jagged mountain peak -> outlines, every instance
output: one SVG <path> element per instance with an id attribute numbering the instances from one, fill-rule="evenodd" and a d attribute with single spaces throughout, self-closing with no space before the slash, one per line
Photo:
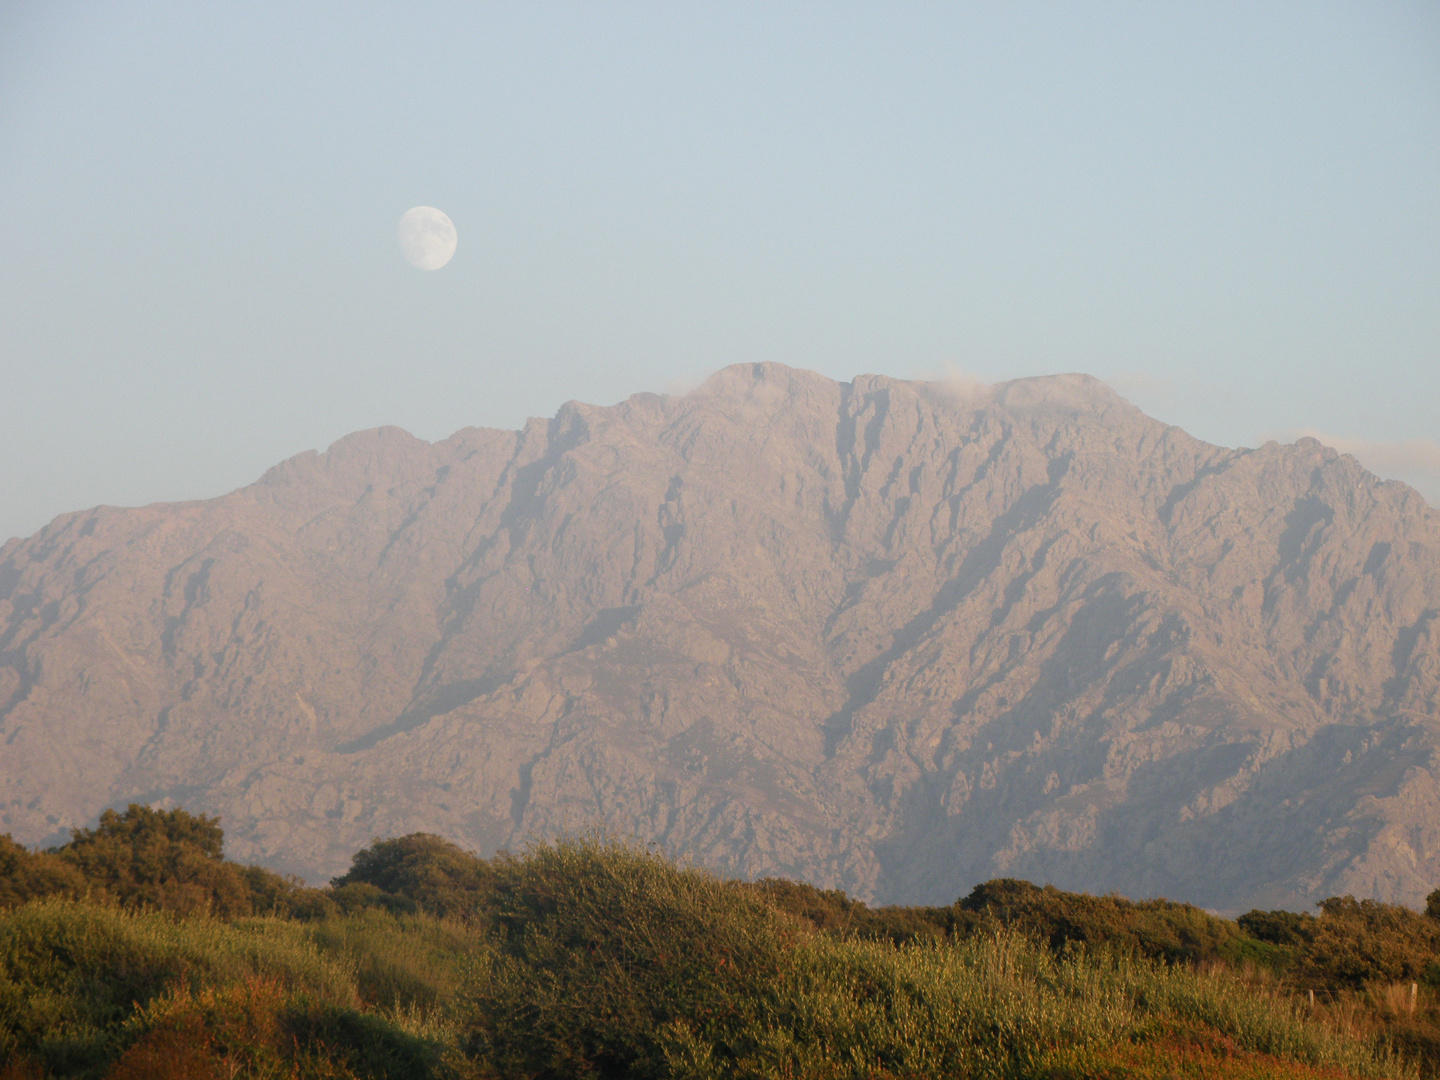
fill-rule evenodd
<path id="1" fill-rule="evenodd" d="M 1092 890 L 1166 894 L 1219 907 L 1302 903 L 1340 891 L 1417 902 L 1440 878 L 1433 751 L 1440 695 L 1440 524 L 1418 495 L 1311 441 L 1246 449 L 1217 448 L 1146 416 L 1097 379 L 1071 373 L 984 386 L 860 376 L 847 384 L 775 363 L 729 366 L 686 394 L 639 394 L 609 408 L 574 402 L 513 432 L 471 427 L 433 445 L 395 428 L 372 429 L 282 463 L 251 486 L 207 502 L 75 513 L 0 551 L 0 766 L 7 788 L 0 826 L 36 843 L 132 798 L 222 814 L 234 855 L 325 878 L 370 837 L 424 829 L 485 850 L 602 821 L 732 874 L 791 874 L 881 900 L 946 901 L 979 880 L 1005 873 Z"/>

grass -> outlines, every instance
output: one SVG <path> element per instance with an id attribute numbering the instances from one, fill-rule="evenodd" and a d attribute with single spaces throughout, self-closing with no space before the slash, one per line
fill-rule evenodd
<path id="1" fill-rule="evenodd" d="M 445 919 L 396 903 L 356 908 L 330 902 L 319 918 L 186 916 L 71 900 L 33 900 L 0 913 L 0 1080 L 285 1077 L 348 1080 L 499 1080 L 503 1078 L 803 1078 L 865 1080 L 934 1077 L 1058 1080 L 1119 1077 L 1412 1077 L 1420 1073 L 1394 1050 L 1411 1017 L 1408 984 L 1371 985 L 1310 1009 L 1270 966 L 1148 957 L 1106 928 L 1141 917 L 1115 899 L 1089 905 L 1067 896 L 1063 923 L 1036 922 L 1044 896 L 1004 883 L 994 894 L 1026 917 L 1012 927 L 966 910 L 867 911 L 842 897 L 774 883 L 758 886 L 730 882 L 621 843 L 578 839 L 491 860 L 479 875 L 446 852 L 446 878 L 416 876 L 448 903 Z M 1155 947 L 1163 956 L 1202 940 L 1228 950 L 1241 938 L 1173 905 L 1155 909 L 1165 921 Z M 482 882 L 457 900 L 455 881 Z"/>
<path id="2" fill-rule="evenodd" d="M 224 922 L 204 917 L 189 918 L 62 900 L 27 903 L 0 918 L 0 1060 L 47 1075 L 86 1077 L 130 1075 L 207 1075 L 218 1068 L 239 1075 L 338 1075 L 415 1076 L 413 1059 L 423 1057 L 424 1036 L 380 1011 L 365 1009 L 355 966 L 347 957 L 324 954 L 307 925 L 273 918 Z M 357 1072 L 327 1073 L 320 1063 L 346 1059 L 343 1047 L 354 1047 L 373 1064 Z M 175 1059 L 172 1072 L 154 1072 L 165 1055 Z"/>
<path id="3" fill-rule="evenodd" d="M 755 893 L 624 847 L 581 842 L 537 849 L 502 873 L 501 930 L 494 949 L 478 956 L 464 1000 L 466 1049 L 486 1077 L 827 1077 L 875 1080 L 891 1077 L 1011 1078 L 1118 1075 L 1149 1058 L 1160 1068 L 1190 1055 L 1214 1077 L 1282 1067 L 1293 1075 L 1404 1076 L 1412 1072 L 1374 1042 L 1347 1036 L 1309 1017 L 1284 995 L 1259 993 L 1223 969 L 1168 965 L 1111 950 L 1073 946 L 1058 952 L 1020 932 L 1004 931 L 959 941 L 921 941 L 904 945 L 823 935 L 757 900 Z"/>
<path id="4" fill-rule="evenodd" d="M 450 919 L 440 920 L 418 915 L 395 916 L 373 909 L 304 925 L 304 936 L 323 956 L 341 964 L 351 973 L 357 997 L 366 1006 L 414 1016 L 433 1014 L 460 992 L 469 956 L 486 947 L 489 935 L 477 926 Z"/>

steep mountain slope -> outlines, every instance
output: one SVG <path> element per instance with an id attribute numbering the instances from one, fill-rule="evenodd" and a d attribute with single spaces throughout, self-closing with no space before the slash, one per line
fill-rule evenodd
<path id="1" fill-rule="evenodd" d="M 1311 441 L 1239 451 L 1211 446 L 1151 419 L 1083 375 L 1022 380 L 971 393 L 871 376 L 846 384 L 774 364 L 728 368 L 685 397 L 636 396 L 612 409 L 573 404 L 519 432 L 467 430 L 433 446 L 392 428 L 362 433 L 279 465 L 254 485 L 208 502 L 77 512 L 0 551 L 0 828 L 37 843 L 126 800 L 168 802 L 222 815 L 233 856 L 327 877 L 373 836 L 431 830 L 484 850 L 605 822 L 729 873 L 798 875 L 878 900 L 947 901 L 979 880 L 1005 873 L 1090 890 L 1173 896 L 1223 908 L 1294 905 L 1344 891 L 1415 903 L 1439 883 L 1440 518 L 1414 493 Z"/>

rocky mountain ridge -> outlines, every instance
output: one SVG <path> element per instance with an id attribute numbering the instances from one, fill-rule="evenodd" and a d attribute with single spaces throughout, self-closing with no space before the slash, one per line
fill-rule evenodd
<path id="1" fill-rule="evenodd" d="M 881 901 L 949 901 L 979 880 L 1007 874 L 1093 891 L 1172 896 L 1219 908 L 1302 905 L 1341 892 L 1416 903 L 1440 882 L 1440 801 L 1435 758 L 1440 688 L 1440 517 L 1415 493 L 1310 440 L 1249 450 L 1214 447 L 1149 418 L 1092 378 L 1062 375 L 967 390 L 865 375 L 848 384 L 769 363 L 726 368 L 687 396 L 638 395 L 610 409 L 573 403 L 517 432 L 469 429 L 431 445 L 392 428 L 360 433 L 277 466 L 255 484 L 212 501 L 74 513 L 0 551 L 0 828 L 31 844 L 56 838 L 107 806 L 136 799 L 221 814 L 233 856 L 324 878 L 373 837 L 425 829 L 485 851 L 599 823 L 652 840 L 728 874 L 796 876 Z"/>

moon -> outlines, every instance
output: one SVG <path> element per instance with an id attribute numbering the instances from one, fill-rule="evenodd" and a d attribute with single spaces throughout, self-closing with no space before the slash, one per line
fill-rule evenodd
<path id="1" fill-rule="evenodd" d="M 412 265 L 424 271 L 438 270 L 448 263 L 456 250 L 458 239 L 455 227 L 447 215 L 433 206 L 417 206 L 407 211 L 400 219 L 397 231 L 397 238 L 403 257 Z"/>

